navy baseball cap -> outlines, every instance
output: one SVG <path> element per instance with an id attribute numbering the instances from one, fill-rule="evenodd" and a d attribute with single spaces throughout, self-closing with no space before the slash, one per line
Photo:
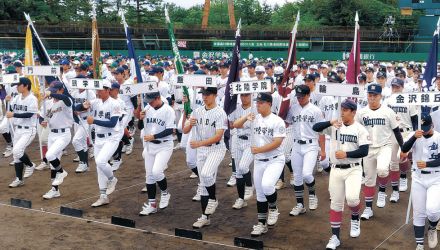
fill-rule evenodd
<path id="1" fill-rule="evenodd" d="M 372 67 L 367 67 L 365 70 L 365 72 L 374 72 L 374 68 Z"/>
<path id="2" fill-rule="evenodd" d="M 367 93 L 377 94 L 381 94 L 382 93 L 382 89 L 381 85 L 377 84 L 378 83 L 374 83 L 369 85 L 368 85 L 367 89 Z"/>
<path id="3" fill-rule="evenodd" d="M 306 95 L 310 94 L 310 88 L 306 85 L 298 85 L 295 90 L 296 92 L 295 96 L 300 97 L 302 97 Z"/>
<path id="4" fill-rule="evenodd" d="M 11 86 L 17 86 L 22 84 L 26 86 L 27 86 L 31 85 L 31 81 L 27 78 L 25 77 L 21 77 L 20 76 L 19 81 L 18 83 L 12 83 Z"/>
<path id="5" fill-rule="evenodd" d="M 314 81 L 315 79 L 315 78 L 314 74 L 306 74 L 303 80 L 305 81 L 309 80 Z"/>
<path id="6" fill-rule="evenodd" d="M 50 84 L 50 88 L 48 90 L 52 93 L 53 93 L 59 90 L 64 88 L 64 84 L 62 82 L 58 81 L 55 81 Z"/>
<path id="7" fill-rule="evenodd" d="M 265 102 L 269 102 L 272 103 L 273 99 L 272 100 L 272 95 L 269 93 L 261 92 L 263 93 L 258 93 L 257 98 L 256 97 L 255 101 Z"/>
<path id="8" fill-rule="evenodd" d="M 19 61 L 15 61 L 13 64 L 14 67 L 23 67 L 23 64 Z"/>
<path id="9" fill-rule="evenodd" d="M 392 85 L 403 87 L 404 85 L 404 81 L 402 79 L 398 78 L 393 78 L 391 82 L 391 86 Z"/>
<path id="10" fill-rule="evenodd" d="M 69 65 L 70 63 L 67 59 L 63 59 L 62 61 L 61 59 L 60 65 Z"/>
<path id="11" fill-rule="evenodd" d="M 145 96 L 144 101 L 148 103 L 152 102 L 152 101 L 158 97 L 160 97 L 160 93 L 158 92 L 151 92 L 153 93 L 149 93 L 145 94 Z"/>
<path id="12" fill-rule="evenodd" d="M 428 114 L 422 114 L 421 121 L 421 129 L 425 132 L 427 132 L 431 129 L 432 125 L 432 119 L 430 115 Z"/>
<path id="13" fill-rule="evenodd" d="M 205 87 L 207 88 L 203 88 L 200 92 L 201 93 L 204 95 L 217 94 L 217 90 L 218 92 L 217 88 L 213 87 Z"/>
<path id="14" fill-rule="evenodd" d="M 378 71 L 376 75 L 376 78 L 382 78 L 380 77 L 386 78 L 387 77 L 385 72 L 381 71 Z"/>
<path id="15" fill-rule="evenodd" d="M 120 84 L 116 82 L 113 82 L 111 85 L 111 89 L 120 89 Z"/>
<path id="16" fill-rule="evenodd" d="M 124 68 L 122 67 L 117 67 L 115 71 L 116 74 L 123 74 L 124 72 Z"/>
<path id="17" fill-rule="evenodd" d="M 357 110 L 357 106 L 356 102 L 352 101 L 354 100 L 349 99 L 345 99 L 341 104 L 341 108 L 345 108 L 353 110 L 351 111 Z"/>
<path id="18" fill-rule="evenodd" d="M 149 60 L 145 60 L 143 63 L 143 65 L 151 65 L 150 61 Z"/>
<path id="19" fill-rule="evenodd" d="M 124 70 L 128 70 L 129 69 L 128 65 L 125 64 L 121 66 Z"/>
<path id="20" fill-rule="evenodd" d="M 396 77 L 400 75 L 403 75 L 401 76 L 406 77 L 406 75 L 405 71 L 404 71 L 400 69 L 399 69 L 395 71 L 395 75 Z"/>
<path id="21" fill-rule="evenodd" d="M 249 67 L 256 68 L 256 63 L 253 62 L 246 67 Z"/>
<path id="22" fill-rule="evenodd" d="M 364 73 L 360 73 L 358 76 L 358 80 L 361 81 L 366 81 L 366 75 Z"/>

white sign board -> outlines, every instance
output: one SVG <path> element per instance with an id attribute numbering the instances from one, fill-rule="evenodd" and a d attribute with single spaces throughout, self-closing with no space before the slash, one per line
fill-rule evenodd
<path id="1" fill-rule="evenodd" d="M 365 96 L 364 86 L 356 84 L 349 84 L 331 83 L 327 83 L 321 82 L 316 85 L 316 89 L 317 93 L 321 94 L 321 95 L 341 97 L 355 97 L 364 98 Z"/>
<path id="2" fill-rule="evenodd" d="M 7 84 L 18 83 L 19 81 L 19 74 L 15 73 L 16 74 L 10 74 L 0 75 L 0 84 L 6 85 Z"/>
<path id="3" fill-rule="evenodd" d="M 251 81 L 233 82 L 232 85 L 232 93 L 235 94 L 244 94 L 262 92 L 271 92 L 271 81 L 267 79 L 263 80 L 255 80 Z"/>
<path id="4" fill-rule="evenodd" d="M 134 84 L 124 84 L 120 86 L 119 94 L 122 95 L 136 95 L 145 93 L 158 92 L 157 83 L 153 81 L 149 81 L 151 82 L 146 82 Z"/>
<path id="5" fill-rule="evenodd" d="M 194 75 L 178 74 L 180 75 L 175 75 L 170 79 L 172 85 L 188 86 L 193 87 L 218 87 L 215 82 L 215 80 L 216 76 L 208 75 Z"/>
<path id="6" fill-rule="evenodd" d="M 419 93 L 406 93 L 394 94 L 389 97 L 389 104 L 392 105 L 397 106 L 401 105 L 403 106 L 412 105 L 421 106 L 419 105 L 426 106 L 436 106 L 440 105 L 440 92 L 423 92 Z"/>
<path id="7" fill-rule="evenodd" d="M 24 74 L 26 75 L 45 76 L 59 76 L 60 74 L 60 67 L 56 66 L 25 66 L 24 69 Z"/>
<path id="8" fill-rule="evenodd" d="M 94 79 L 78 78 L 74 78 L 69 80 L 70 82 L 70 87 L 74 89 L 89 89 L 94 90 L 103 89 L 103 80 L 101 79 Z"/>

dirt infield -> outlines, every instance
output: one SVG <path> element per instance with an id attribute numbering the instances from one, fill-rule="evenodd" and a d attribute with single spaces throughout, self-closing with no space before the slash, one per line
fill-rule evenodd
<path id="1" fill-rule="evenodd" d="M 70 173 L 60 187 L 61 197 L 51 200 L 43 200 L 42 195 L 50 189 L 50 171 L 35 171 L 33 176 L 25 180 L 25 186 L 13 189 L 7 188 L 15 175 L 14 168 L 8 165 L 12 158 L 0 158 L 0 214 L 2 221 L 0 228 L 0 248 L 5 249 L 104 249 L 226 249 L 233 246 L 234 237 L 250 237 L 250 232 L 256 221 L 256 202 L 254 197 L 243 210 L 233 210 L 232 206 L 237 196 L 235 187 L 225 187 L 232 170 L 228 167 L 229 160 L 225 158 L 220 167 L 217 182 L 217 196 L 220 204 L 215 214 L 211 218 L 211 225 L 201 230 L 204 242 L 173 237 L 175 228 L 191 229 L 192 223 L 201 215 L 200 203 L 190 201 L 196 190 L 197 180 L 188 178 L 191 172 L 186 166 L 183 150 L 175 150 L 166 172 L 171 198 L 169 207 L 153 215 L 142 217 L 137 216 L 147 195 L 140 192 L 145 183 L 145 171 L 141 154 L 142 146 L 137 139 L 133 153 L 129 156 L 123 155 L 123 164 L 116 174 L 119 181 L 115 191 L 110 197 L 111 204 L 96 209 L 89 206 L 99 197 L 95 165 L 91 159 L 91 170 L 84 174 L 75 174 L 76 163 L 71 162 L 75 155 L 71 146 L 66 150 L 70 153 L 62 158 L 62 166 Z M 291 187 L 282 189 L 278 194 L 280 216 L 277 225 L 266 234 L 258 239 L 264 241 L 265 249 L 324 249 L 330 236 L 330 228 L 328 220 L 329 207 L 328 176 L 317 172 L 317 193 L 319 200 L 319 209 L 297 217 L 290 217 L 288 213 L 294 205 L 294 193 Z M 340 249 L 415 249 L 412 225 L 404 225 L 407 204 L 409 193 L 401 193 L 401 201 L 396 204 L 387 203 L 386 207 L 382 209 L 374 207 L 374 218 L 367 222 L 361 221 L 361 236 L 356 239 L 349 238 L 349 209 L 345 209 L 341 234 L 342 243 Z M 123 228 L 101 223 L 109 223 L 112 215 L 119 216 L 135 220 L 137 230 Z M 58 215 L 60 206 L 83 209 L 86 221 Z M 8 206 L 11 197 L 31 200 L 33 211 Z M 29 151 L 30 156 L 38 165 L 39 161 L 38 143 L 34 143 Z M 392 191 L 388 187 L 387 194 Z"/>

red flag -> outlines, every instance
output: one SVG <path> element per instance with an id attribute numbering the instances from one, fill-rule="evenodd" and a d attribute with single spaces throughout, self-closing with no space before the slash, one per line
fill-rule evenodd
<path id="1" fill-rule="evenodd" d="M 348 84 L 357 84 L 357 77 L 360 73 L 360 69 L 361 65 L 360 60 L 360 28 L 358 23 L 359 19 L 358 17 L 358 13 L 356 11 L 355 23 L 356 21 L 355 28 L 355 34 L 352 48 L 349 57 L 347 69 L 346 79 Z"/>
<path id="2" fill-rule="evenodd" d="M 290 104 L 290 100 L 289 95 L 292 91 L 292 87 L 288 87 L 289 79 L 291 70 L 293 65 L 296 64 L 296 37 L 297 29 L 299 21 L 300 14 L 298 11 L 295 24 L 291 33 L 292 33 L 289 42 L 288 59 L 285 71 L 284 71 L 282 80 L 280 86 L 282 86 L 278 89 L 279 95 L 283 98 L 281 104 L 278 116 L 285 120 L 287 115 Z"/>

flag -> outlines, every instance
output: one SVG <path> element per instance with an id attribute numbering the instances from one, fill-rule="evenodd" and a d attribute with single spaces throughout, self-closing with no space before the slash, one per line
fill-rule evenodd
<path id="1" fill-rule="evenodd" d="M 28 22 L 28 25 L 30 29 L 32 37 L 32 42 L 34 50 L 38 57 L 41 65 L 45 66 L 46 65 L 53 65 L 53 63 L 50 58 L 38 34 L 29 15 L 25 13 L 24 12 L 25 17 Z M 48 84 L 55 80 L 60 81 L 60 78 L 57 76 L 45 76 L 45 79 Z M 65 92 L 67 92 L 67 90 L 65 87 Z"/>
<path id="2" fill-rule="evenodd" d="M 168 13 L 167 8 L 165 8 L 165 17 L 168 28 L 168 32 L 171 45 L 174 57 L 174 61 L 177 73 L 178 74 L 183 74 L 185 73 L 183 65 L 181 61 L 180 54 L 176 42 L 173 30 L 173 25 L 170 20 Z M 188 101 L 184 103 L 184 110 L 186 115 L 189 116 L 192 112 L 189 95 L 188 89 L 185 85 L 181 88 L 183 89 L 183 93 L 186 97 Z"/>
<path id="3" fill-rule="evenodd" d="M 231 87 L 233 82 L 240 81 L 239 74 L 240 47 L 241 35 L 240 37 L 241 20 L 240 18 L 237 28 L 235 36 L 235 46 L 234 44 L 232 59 L 225 91 L 224 102 L 224 109 L 227 115 L 229 115 L 236 109 L 237 103 L 237 95 L 233 95 Z"/>
<path id="4" fill-rule="evenodd" d="M 135 52 L 134 46 L 131 37 L 131 30 L 127 24 L 125 19 L 124 12 L 121 12 L 122 23 L 124 26 L 127 42 L 129 64 L 130 68 L 131 76 L 135 83 L 140 82 L 142 82 L 141 70 L 140 69 Z"/>
<path id="5" fill-rule="evenodd" d="M 355 22 L 355 31 L 353 43 L 348 62 L 347 69 L 346 79 L 348 84 L 357 84 L 357 78 L 360 73 L 360 66 L 361 68 L 360 59 L 360 27 L 358 23 L 359 19 L 358 14 L 356 11 Z"/>
<path id="6" fill-rule="evenodd" d="M 25 54 L 24 65 L 27 66 L 35 66 L 33 52 L 32 39 L 32 35 L 29 23 L 26 30 L 25 47 Z M 33 93 L 38 99 L 40 102 L 40 88 L 39 83 L 36 77 L 32 76 L 28 76 L 28 78 L 31 82 L 31 90 Z"/>
<path id="7" fill-rule="evenodd" d="M 288 87 L 290 72 L 294 64 L 296 64 L 296 38 L 297 30 L 300 18 L 300 12 L 298 12 L 294 26 L 292 30 L 290 39 L 289 40 L 289 45 L 287 63 L 286 67 L 284 71 L 282 80 L 278 91 L 282 99 L 278 115 L 283 119 L 286 119 L 290 104 L 290 94 L 293 89 Z"/>
<path id="8" fill-rule="evenodd" d="M 433 35 L 432 42 L 427 61 L 426 62 L 426 66 L 425 71 L 423 75 L 423 91 L 427 91 L 431 90 L 431 86 L 434 78 L 435 79 L 437 75 L 438 50 L 438 46 L 439 28 L 439 24 L 437 24 L 437 27 Z M 439 20 L 440 22 L 440 17 Z"/>
<path id="9" fill-rule="evenodd" d="M 177 43 L 178 47 L 183 48 L 187 48 L 187 41 L 183 40 L 178 40 Z"/>
<path id="10" fill-rule="evenodd" d="M 93 71 L 93 78 L 96 79 L 101 78 L 101 69 L 100 71 L 101 65 L 101 60 L 100 43 L 97 24 L 96 15 L 95 5 L 93 5 L 92 12 L 92 51 Z"/>

